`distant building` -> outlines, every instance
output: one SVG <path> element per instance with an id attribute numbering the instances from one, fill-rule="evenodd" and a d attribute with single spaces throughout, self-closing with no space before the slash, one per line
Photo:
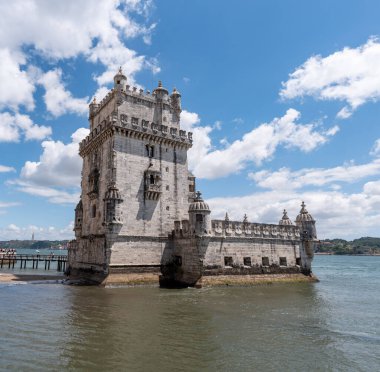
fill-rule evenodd
<path id="1" fill-rule="evenodd" d="M 85 276 L 100 281 L 114 274 L 123 274 L 126 279 L 129 274 L 142 275 L 149 273 L 160 275 L 162 283 L 176 283 L 182 285 L 196 285 L 206 276 L 293 273 L 310 275 L 314 244 L 317 239 L 314 219 L 307 211 L 304 203 L 294 226 L 285 212 L 279 224 L 250 223 L 246 215 L 241 221 L 230 221 L 227 214 L 224 220 L 210 220 L 211 209 L 196 190 L 196 179 L 188 170 L 187 151 L 192 147 L 192 134 L 180 129 L 181 95 L 175 88 L 171 94 L 159 83 L 152 93 L 130 87 L 120 68 L 114 79 L 114 87 L 100 103 L 94 99 L 89 108 L 90 134 L 80 144 L 80 154 L 83 159 L 81 199 L 75 210 L 75 240 L 71 242 L 69 250 L 69 270 L 72 277 Z"/>

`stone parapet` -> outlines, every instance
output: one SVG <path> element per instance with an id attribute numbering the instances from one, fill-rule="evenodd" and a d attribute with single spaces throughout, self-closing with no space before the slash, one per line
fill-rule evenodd
<path id="1" fill-rule="evenodd" d="M 211 220 L 212 228 L 212 236 L 219 237 L 225 236 L 225 237 L 248 238 L 279 239 L 300 240 L 300 231 L 298 227 L 293 225 L 283 225 L 269 224 L 253 223 L 236 221 L 216 220 Z"/>
<path id="2" fill-rule="evenodd" d="M 86 138 L 82 140 L 79 146 L 79 152 L 82 157 L 86 154 L 92 151 L 93 148 L 98 147 L 108 138 L 114 134 L 118 134 L 136 138 L 148 140 L 152 142 L 167 144 L 171 144 L 178 147 L 190 148 L 192 145 L 192 132 L 188 132 L 181 130 L 177 134 L 177 131 L 171 131 L 170 134 L 167 133 L 168 127 L 164 125 L 160 125 L 152 123 L 148 125 L 143 121 L 136 125 L 121 119 L 116 115 L 113 114 L 108 116 L 108 118 L 102 121 Z"/>

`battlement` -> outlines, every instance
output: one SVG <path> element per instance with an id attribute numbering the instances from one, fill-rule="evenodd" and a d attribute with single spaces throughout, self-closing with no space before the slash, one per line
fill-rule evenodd
<path id="1" fill-rule="evenodd" d="M 89 147 L 107 137 L 107 135 L 116 132 L 128 136 L 144 137 L 147 139 L 155 141 L 169 143 L 171 142 L 177 145 L 183 145 L 189 148 L 192 146 L 192 132 L 188 132 L 164 125 L 157 124 L 138 118 L 129 118 L 124 114 L 113 113 L 101 122 L 98 126 L 94 128 L 86 138 L 82 140 L 79 146 L 79 154 L 86 153 Z"/>
<path id="2" fill-rule="evenodd" d="M 284 226 L 273 224 L 253 223 L 236 221 L 216 220 L 211 220 L 212 230 L 212 236 L 223 236 L 245 238 L 243 237 L 250 238 L 255 237 L 255 238 L 278 239 L 278 238 L 285 239 L 300 239 L 300 231 L 298 227 L 293 225 Z"/>
<path id="3" fill-rule="evenodd" d="M 151 108 L 157 103 L 163 106 L 164 109 L 170 109 L 172 105 L 170 95 L 165 95 L 162 99 L 157 97 L 154 90 L 152 94 L 149 90 L 138 89 L 137 87 L 131 87 L 126 84 L 126 88 L 119 91 L 112 88 L 102 100 L 98 103 L 94 104 L 90 112 L 90 116 L 94 116 L 100 112 L 115 96 L 119 94 L 122 96 L 118 98 L 121 101 L 128 101 L 134 104 L 144 105 Z"/>
<path id="4" fill-rule="evenodd" d="M 294 225 L 285 225 L 285 226 L 273 224 L 253 223 L 236 221 L 216 220 L 211 220 L 211 237 L 218 237 L 245 238 L 279 239 L 292 240 L 300 240 L 300 231 L 298 227 Z M 191 234 L 189 220 L 184 220 L 180 221 L 175 221 L 175 228 L 173 232 L 174 236 L 178 238 L 183 237 L 187 237 Z"/>

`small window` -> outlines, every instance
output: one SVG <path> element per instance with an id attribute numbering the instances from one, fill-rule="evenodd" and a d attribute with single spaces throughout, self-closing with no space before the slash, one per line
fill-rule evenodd
<path id="1" fill-rule="evenodd" d="M 269 257 L 262 257 L 262 266 L 269 266 Z"/>
<path id="2" fill-rule="evenodd" d="M 296 265 L 300 266 L 301 264 L 301 259 L 302 258 L 298 257 L 296 259 Z"/>
<path id="3" fill-rule="evenodd" d="M 117 84 L 120 84 L 120 80 L 117 80 Z"/>
<path id="4" fill-rule="evenodd" d="M 287 258 L 285 257 L 280 257 L 279 260 L 280 266 L 287 266 Z"/>
<path id="5" fill-rule="evenodd" d="M 169 185 L 167 185 L 166 188 L 166 190 L 169 190 Z"/>
<path id="6" fill-rule="evenodd" d="M 174 260 L 173 260 L 175 265 L 180 266 L 182 266 L 182 257 L 180 256 L 174 256 Z"/>
<path id="7" fill-rule="evenodd" d="M 166 167 L 166 172 L 169 172 L 169 167 Z"/>
<path id="8" fill-rule="evenodd" d="M 244 266 L 251 266 L 251 257 L 245 257 L 243 258 Z"/>
<path id="9" fill-rule="evenodd" d="M 224 265 L 226 266 L 230 266 L 230 268 L 233 264 L 233 260 L 232 257 L 228 256 L 224 257 Z"/>
<path id="10" fill-rule="evenodd" d="M 189 187 L 189 192 L 194 192 L 195 190 L 194 184 L 190 184 Z"/>
<path id="11" fill-rule="evenodd" d="M 201 214 L 196 214 L 196 222 L 203 222 L 203 215 Z"/>
<path id="12" fill-rule="evenodd" d="M 92 207 L 91 214 L 92 218 L 95 218 L 96 216 L 96 207 L 94 204 Z"/>
<path id="13" fill-rule="evenodd" d="M 146 145 L 146 152 L 147 156 L 151 158 L 154 157 L 154 146 L 150 145 Z"/>
<path id="14" fill-rule="evenodd" d="M 150 184 L 155 184 L 155 180 L 154 175 L 150 175 L 149 180 L 150 180 Z"/>
<path id="15" fill-rule="evenodd" d="M 169 212 L 170 207 L 168 206 L 167 205 L 166 210 L 168 210 Z"/>

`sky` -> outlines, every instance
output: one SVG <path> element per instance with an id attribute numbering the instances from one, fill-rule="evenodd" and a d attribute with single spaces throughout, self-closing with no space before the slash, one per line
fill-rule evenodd
<path id="1" fill-rule="evenodd" d="M 0 240 L 30 239 L 34 231 L 35 239 L 73 239 L 74 208 L 80 196 L 81 159 L 78 154 L 79 143 L 88 133 L 88 104 L 95 95 L 99 101 L 112 86 L 113 77 L 121 65 L 131 86 L 153 90 L 160 79 L 170 91 L 174 86 L 182 93 L 181 127 L 193 132 L 193 146 L 189 153 L 189 167 L 197 178 L 197 186 L 210 206 L 213 218 L 223 218 L 227 211 L 230 219 L 241 221 L 246 213 L 250 222 L 278 223 L 284 208 L 294 222 L 303 200 L 317 223 L 318 237 L 352 239 L 364 236 L 380 236 L 380 27 L 378 20 L 380 2 L 376 0 L 321 0 L 317 1 L 289 0 L 255 0 L 251 1 L 195 0 L 142 1 L 138 0 L 21 0 L 1 1 L 0 46 Z"/>

